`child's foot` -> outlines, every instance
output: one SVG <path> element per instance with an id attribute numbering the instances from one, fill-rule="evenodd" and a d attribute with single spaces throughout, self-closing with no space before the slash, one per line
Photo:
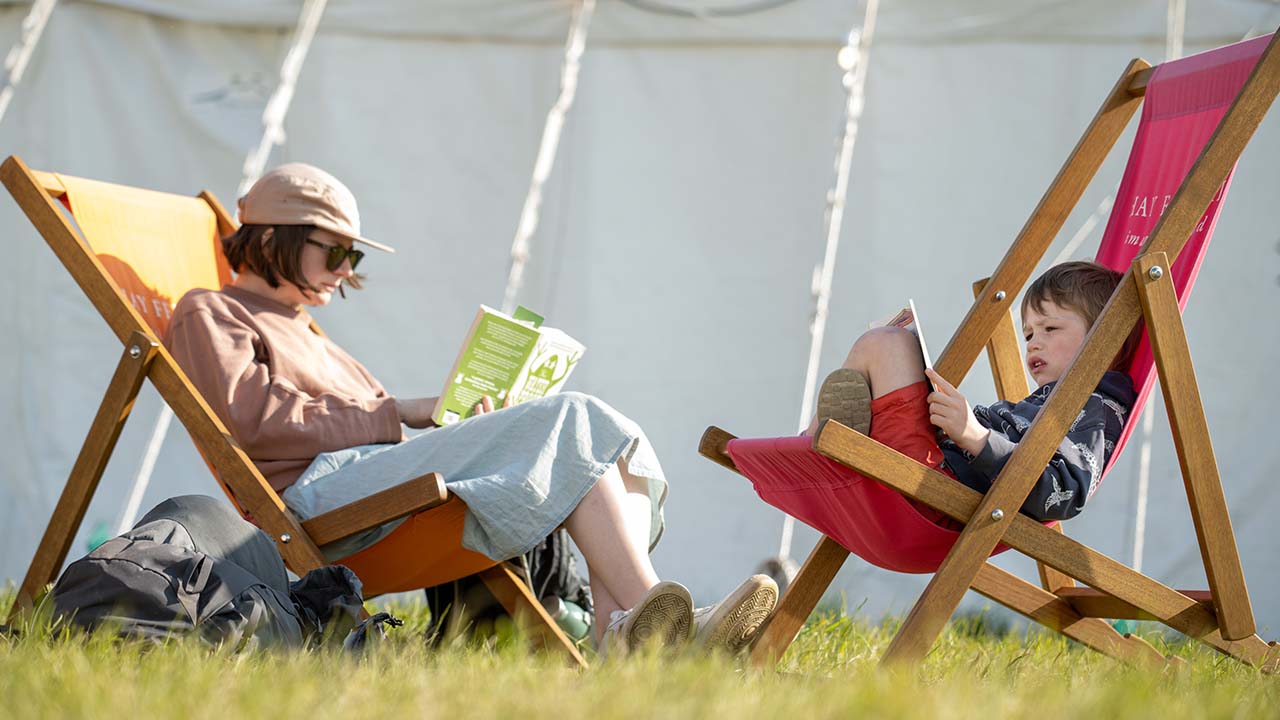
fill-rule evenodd
<path id="1" fill-rule="evenodd" d="M 871 391 L 865 376 L 859 371 L 848 368 L 841 368 L 832 372 L 824 381 L 818 393 L 816 414 L 818 428 L 826 419 L 834 420 L 864 435 L 868 435 L 871 419 Z"/>
<path id="2" fill-rule="evenodd" d="M 689 639 L 693 623 L 692 599 L 688 590 L 681 584 L 669 580 L 656 584 L 631 610 L 612 612 L 611 620 L 602 637 L 601 646 L 602 655 L 609 654 L 623 655 L 650 643 L 665 647 L 674 646 Z"/>
<path id="3" fill-rule="evenodd" d="M 765 575 L 757 574 L 747 579 L 721 601 L 715 605 L 694 610 L 695 644 L 709 651 L 723 651 L 735 656 L 751 645 L 760 629 L 772 613 L 778 600 L 778 587 L 772 579 Z"/>

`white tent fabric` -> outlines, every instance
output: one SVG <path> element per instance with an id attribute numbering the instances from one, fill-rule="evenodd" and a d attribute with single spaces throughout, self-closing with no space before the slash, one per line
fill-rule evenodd
<path id="1" fill-rule="evenodd" d="M 885 4 L 882 31 L 884 41 L 945 44 L 1010 40 L 1036 42 L 1164 42 L 1167 4 L 1159 0 L 1028 0 L 1014 4 L 1001 0 L 968 0 L 948 4 L 910 0 Z M 829 44 L 837 41 L 861 15 L 861 4 L 838 0 L 777 0 L 772 4 L 754 0 L 618 0 L 602 6 L 592 29 L 593 42 L 621 45 L 740 44 Z M 332 0 L 326 14 L 327 29 L 356 34 L 427 37 L 435 39 L 519 41 L 562 45 L 571 2 L 561 0 Z M 259 29 L 293 29 L 301 0 L 92 0 L 95 5 L 124 9 L 165 19 Z M 1276 10 L 1273 0 L 1216 0 L 1188 3 L 1186 20 L 1188 48 L 1205 41 L 1219 44 L 1237 39 L 1246 28 Z M 679 11 L 704 14 L 697 18 L 680 17 Z M 742 13 L 753 7 L 771 7 L 768 11 Z M 653 12 L 645 8 L 670 8 L 673 12 Z"/>
<path id="2" fill-rule="evenodd" d="M 20 31 L 18 41 L 6 55 L 4 64 L 5 74 L 3 85 L 0 89 L 0 121 L 2 121 L 8 106 L 11 101 L 25 71 L 27 65 L 38 44 L 48 19 L 56 5 L 57 0 L 35 0 L 26 16 L 20 24 Z"/>
<path id="3" fill-rule="evenodd" d="M 756 499 L 748 483 L 695 455 L 697 437 L 712 422 L 740 435 L 791 433 L 804 371 L 812 269 L 822 254 L 822 216 L 843 97 L 834 55 L 862 8 L 828 0 L 799 0 L 756 15 L 690 18 L 647 12 L 623 1 L 600 4 L 573 114 L 566 127 L 521 300 L 585 342 L 589 353 L 572 383 L 607 400 L 646 426 L 672 481 L 667 533 L 654 558 L 662 574 L 687 583 L 702 600 L 725 591 L 776 549 L 779 515 Z M 366 232 L 398 247 L 399 255 L 368 260 L 369 288 L 316 313 L 321 324 L 398 394 L 435 395 L 477 303 L 496 303 L 546 109 L 554 101 L 570 7 L 568 2 L 358 2 L 332 0 L 301 76 L 276 162 L 307 160 L 333 171 L 360 197 Z M 1164 0 L 1005 3 L 883 2 L 852 179 L 823 366 L 834 367 L 866 322 L 913 296 L 939 348 L 969 306 L 971 281 L 990 273 L 1129 57 L 1164 54 Z M 38 167 L 187 194 L 208 188 L 230 203 L 300 3 L 214 1 L 60 2 L 0 132 L 0 148 Z M 1186 319 L 1227 494 L 1261 626 L 1280 627 L 1280 571 L 1270 519 L 1280 511 L 1271 483 L 1280 455 L 1268 432 L 1278 397 L 1268 373 L 1280 363 L 1274 320 L 1280 295 L 1275 209 L 1280 112 L 1273 109 L 1244 155 Z M 0 335 L 9 339 L 0 358 L 0 577 L 20 581 L 119 354 L 119 345 L 13 203 L 0 199 L 9 280 L 0 287 Z M 1168 430 L 1156 427 L 1146 569 L 1174 587 L 1204 587 Z M 1208 0 L 1188 3 L 1186 54 L 1280 25 L 1280 6 L 1272 1 Z M 1113 556 L 1129 556 L 1134 456 L 1128 457 L 1069 532 Z M 81 552 L 93 524 L 115 519 L 159 404 L 147 389 L 124 433 L 73 552 Z M 883 573 L 852 559 L 834 588 L 872 615 L 907 608 L 926 580 Z M 176 493 L 218 491 L 183 433 L 173 432 L 161 455 L 144 507 Z M 1064 228 L 1050 258 L 1117 182 L 1129 141 L 1125 138 Z M 11 46 L 27 6 L 0 4 L 0 45 Z M 994 395 L 981 364 L 962 388 L 976 402 Z M 732 8 L 732 1 L 670 2 L 674 7 Z M 1031 564 L 1008 556 L 1000 562 L 1030 578 Z M 806 552 L 815 534 L 802 526 L 795 552 Z"/>

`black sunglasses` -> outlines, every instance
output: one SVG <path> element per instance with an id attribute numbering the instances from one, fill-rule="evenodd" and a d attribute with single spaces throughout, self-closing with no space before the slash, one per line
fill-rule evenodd
<path id="1" fill-rule="evenodd" d="M 325 249 L 327 253 L 326 260 L 326 268 L 331 272 L 336 272 L 341 266 L 345 260 L 349 259 L 351 268 L 354 271 L 364 256 L 364 252 L 353 248 L 346 248 L 340 245 L 330 245 L 306 237 L 305 242 L 312 245 Z"/>

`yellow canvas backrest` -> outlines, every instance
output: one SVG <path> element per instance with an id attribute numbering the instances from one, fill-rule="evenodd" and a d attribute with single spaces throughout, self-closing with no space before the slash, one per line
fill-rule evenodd
<path id="1" fill-rule="evenodd" d="M 159 345 L 178 299 L 194 288 L 217 289 L 230 281 L 230 273 L 221 251 L 219 235 L 234 231 L 235 224 L 215 198 L 206 192 L 195 198 L 141 190 L 29 169 L 18 156 L 10 156 L 0 166 L 1 182 L 124 347 L 102 401 L 14 607 L 29 609 L 37 592 L 56 578 L 143 381 L 149 380 L 186 429 L 228 493 L 272 537 L 289 565 L 303 572 L 325 563 L 319 550 L 166 350 Z"/>
<path id="2" fill-rule="evenodd" d="M 196 288 L 219 289 L 231 279 L 218 236 L 217 219 L 209 203 L 202 199 L 146 190 L 56 174 L 65 191 L 62 201 L 70 210 L 88 246 L 111 276 L 123 297 L 142 317 L 159 337 L 163 337 L 176 302 L 188 291 Z"/>

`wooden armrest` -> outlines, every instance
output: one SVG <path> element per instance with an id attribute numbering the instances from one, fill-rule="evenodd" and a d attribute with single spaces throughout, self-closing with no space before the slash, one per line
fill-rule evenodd
<path id="1" fill-rule="evenodd" d="M 302 522 L 302 528 L 317 546 L 322 546 L 351 536 L 355 534 L 441 504 L 448 499 L 448 493 L 442 476 L 437 473 L 430 473 Z"/>
<path id="2" fill-rule="evenodd" d="M 914 500 L 921 502 L 961 522 L 968 522 L 982 500 L 982 494 L 963 485 L 952 478 L 833 420 L 826 420 L 819 427 L 813 441 L 814 450 L 873 480 L 892 488 Z M 1023 520 L 1035 524 L 1029 517 L 1019 516 Z"/>
<path id="3" fill-rule="evenodd" d="M 727 443 L 737 437 L 715 426 L 709 426 L 702 436 L 699 446 L 699 453 L 716 463 L 736 472 L 739 471 L 727 451 Z"/>

